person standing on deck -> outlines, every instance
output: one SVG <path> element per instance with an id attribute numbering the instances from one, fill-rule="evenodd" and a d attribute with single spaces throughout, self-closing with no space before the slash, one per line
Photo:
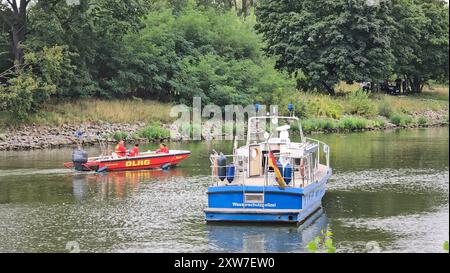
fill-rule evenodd
<path id="1" fill-rule="evenodd" d="M 124 144 L 124 140 L 122 140 L 116 145 L 115 149 L 115 153 L 120 157 L 125 157 L 127 153 L 127 149 L 126 149 Z"/>
<path id="2" fill-rule="evenodd" d="M 160 149 L 156 150 L 155 152 L 158 154 L 164 154 L 162 153 L 168 154 L 169 152 L 169 150 L 166 144 L 162 143 L 160 145 Z"/>
<path id="3" fill-rule="evenodd" d="M 129 155 L 129 157 L 135 157 L 139 155 L 139 144 L 135 144 L 135 146 L 131 151 Z"/>

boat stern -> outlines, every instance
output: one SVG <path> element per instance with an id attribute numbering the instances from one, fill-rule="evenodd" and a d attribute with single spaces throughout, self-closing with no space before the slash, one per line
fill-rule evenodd
<path id="1" fill-rule="evenodd" d="M 208 188 L 208 208 L 204 209 L 205 217 L 205 221 L 210 222 L 256 222 L 279 223 L 300 223 L 306 220 L 308 217 L 321 208 L 321 200 L 325 193 L 325 183 L 321 184 L 317 183 L 307 190 L 299 188 L 290 188 L 282 189 L 276 186 L 263 188 L 263 187 L 230 186 L 214 187 Z"/>

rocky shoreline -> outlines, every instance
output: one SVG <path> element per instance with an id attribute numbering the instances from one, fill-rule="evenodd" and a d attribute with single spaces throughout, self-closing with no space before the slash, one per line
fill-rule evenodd
<path id="1" fill-rule="evenodd" d="M 43 125 L 25 125 L 15 128 L 7 129 L 5 133 L 0 133 L 0 151 L 11 150 L 31 150 L 63 147 L 68 146 L 73 146 L 78 144 L 80 140 L 76 135 L 78 131 L 83 131 L 83 144 L 88 145 L 95 145 L 100 143 L 100 141 L 111 143 L 117 142 L 112 136 L 117 132 L 128 132 L 130 136 L 146 126 L 146 123 L 132 124 L 119 124 L 103 123 L 92 123 L 80 125 L 47 126 Z M 135 141 L 144 142 L 148 140 L 144 139 L 131 139 L 130 137 L 129 141 Z"/>
<path id="2" fill-rule="evenodd" d="M 58 126 L 36 125 L 23 125 L 19 127 L 6 129 L 5 133 L 0 132 L 0 151 L 8 151 L 31 150 L 57 148 L 73 146 L 79 144 L 80 140 L 77 136 L 77 132 L 83 131 L 83 145 L 97 145 L 101 143 L 116 143 L 117 139 L 114 138 L 114 134 L 118 132 L 125 132 L 128 134 L 127 141 L 131 143 L 137 142 L 142 143 L 149 143 L 149 139 L 136 137 L 136 133 L 146 127 L 145 123 L 132 124 L 108 123 L 102 121 L 94 123 L 88 123 L 80 125 L 66 125 Z M 381 127 L 362 129 L 353 131 L 363 131 L 386 130 L 412 128 L 439 127 L 448 126 L 448 121 L 443 120 L 441 115 L 434 113 L 428 113 L 430 116 L 428 125 L 422 125 L 414 124 L 407 126 L 398 126 L 391 123 L 387 122 Z M 162 125 L 163 128 L 171 132 L 174 137 L 173 141 L 181 141 L 182 137 L 175 125 Z M 323 130 L 321 131 L 315 131 L 310 133 L 344 133 L 349 131 L 330 130 L 332 131 Z M 206 135 L 203 139 L 210 140 L 214 138 L 210 135 Z M 206 126 L 211 127 L 209 131 L 215 127 L 215 124 Z M 160 141 L 160 139 L 156 139 L 153 141 Z M 204 128 L 206 132 L 208 128 Z"/>

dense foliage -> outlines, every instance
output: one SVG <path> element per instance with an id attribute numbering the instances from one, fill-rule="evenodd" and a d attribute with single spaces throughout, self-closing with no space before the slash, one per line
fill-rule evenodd
<path id="1" fill-rule="evenodd" d="M 138 97 L 191 104 L 193 95 L 202 97 L 205 103 L 228 104 L 247 104 L 255 101 L 269 102 L 273 91 L 279 89 L 293 89 L 296 85 L 287 76 L 275 70 L 273 61 L 261 53 L 263 45 L 260 37 L 254 32 L 255 16 L 238 16 L 234 6 L 227 5 L 226 1 L 152 0 L 81 0 L 79 5 L 69 5 L 63 0 L 39 1 L 28 7 L 28 24 L 29 34 L 18 45 L 27 54 L 33 54 L 54 46 L 62 49 L 63 62 L 57 62 L 59 81 L 52 84 L 52 96 L 61 99 L 73 99 L 93 97 L 104 98 L 125 98 Z M 7 51 L 2 59 L 0 72 L 12 67 L 2 79 L 5 86 L 0 90 L 3 97 L 8 98 L 0 106 L 4 110 L 20 112 L 20 117 L 34 111 L 35 107 L 12 107 L 14 99 L 21 100 L 23 96 L 14 90 L 21 76 L 15 72 L 14 63 L 24 65 L 22 60 L 18 60 Z M 7 32 L 0 37 L 7 41 Z M 0 49 L 7 43 L 0 40 Z M 32 94 L 34 85 L 27 87 Z M 33 69 L 39 75 L 39 68 Z M 27 75 L 33 75 L 29 69 Z"/>
<path id="2" fill-rule="evenodd" d="M 21 118 L 40 109 L 49 98 L 68 101 L 84 98 L 121 99 L 132 97 L 190 104 L 193 96 L 201 96 L 204 103 L 227 104 L 277 103 L 281 97 L 295 93 L 295 89 L 326 91 L 334 94 L 334 86 L 341 81 L 380 81 L 397 76 L 406 78 L 418 93 L 427 80 L 448 81 L 448 6 L 441 0 L 383 0 L 377 1 L 355 0 L 161 0 L 34 0 L 22 0 L 12 1 L 0 0 L 0 111 L 8 111 Z M 369 116 L 376 110 L 365 107 L 367 100 L 361 93 L 358 98 L 348 97 L 353 112 Z M 310 112 L 323 112 L 325 100 L 311 108 Z M 327 116 L 340 116 L 340 108 L 336 107 Z"/>
<path id="3" fill-rule="evenodd" d="M 219 15 L 216 10 L 208 8 L 200 10 L 188 7 L 176 16 L 172 16 L 173 9 L 165 7 L 150 13 L 144 21 L 145 26 L 140 32 L 128 35 L 124 41 L 125 48 L 120 59 L 127 62 L 118 63 L 119 75 L 112 86 L 111 90 L 121 90 L 131 95 L 148 98 L 157 98 L 161 100 L 175 100 L 191 104 L 193 96 L 199 96 L 207 103 L 211 102 L 220 105 L 253 103 L 254 101 L 269 102 L 272 91 L 279 88 L 293 88 L 293 82 L 285 76 L 274 70 L 272 61 L 260 53 L 262 45 L 259 38 L 253 31 L 254 17 L 244 21 L 233 13 L 229 12 Z"/>
<path id="4" fill-rule="evenodd" d="M 393 11 L 392 13 L 396 23 L 396 30 L 394 37 L 393 49 L 396 60 L 394 68 L 394 72 L 400 75 L 404 75 L 409 82 L 414 92 L 421 92 L 424 84 L 429 80 L 435 80 L 443 82 L 448 81 L 449 73 L 449 15 L 448 4 L 441 0 L 394 0 Z"/>
<path id="5" fill-rule="evenodd" d="M 392 75 L 403 76 L 409 81 L 413 91 L 420 92 L 427 79 L 442 80 L 448 77 L 448 59 L 449 55 L 448 32 L 449 25 L 448 14 L 448 5 L 442 0 L 381 0 L 377 1 L 357 0 L 326 0 L 322 1 L 308 0 L 261 0 L 257 9 L 258 31 L 262 33 L 268 45 L 266 49 L 269 54 L 277 56 L 277 67 L 293 73 L 301 72 L 306 75 L 302 85 L 311 88 L 325 89 L 334 94 L 333 86 L 341 81 L 365 81 L 380 82 Z"/>

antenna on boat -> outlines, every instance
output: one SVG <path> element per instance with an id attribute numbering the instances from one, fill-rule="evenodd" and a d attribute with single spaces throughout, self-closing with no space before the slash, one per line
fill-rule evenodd
<path id="1" fill-rule="evenodd" d="M 264 163 L 265 186 L 264 188 L 263 188 L 265 192 L 265 188 L 267 185 L 268 187 L 268 173 L 269 169 L 268 162 L 269 158 L 268 157 L 269 153 L 268 152 L 265 154 Z M 271 136 L 271 134 L 270 133 L 266 131 L 264 134 L 266 149 L 270 152 L 269 140 Z"/>

